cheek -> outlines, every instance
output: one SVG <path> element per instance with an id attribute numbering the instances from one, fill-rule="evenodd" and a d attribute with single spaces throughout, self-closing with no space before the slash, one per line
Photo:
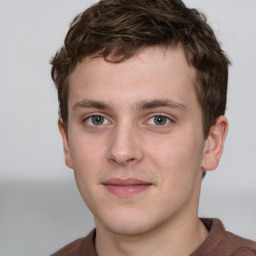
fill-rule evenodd
<path id="1" fill-rule="evenodd" d="M 107 165 L 104 161 L 104 155 L 102 149 L 96 140 L 92 140 L 84 136 L 78 136 L 78 138 L 74 138 L 71 144 L 71 154 L 76 182 L 79 190 L 84 200 L 88 202 L 88 198 L 92 197 L 91 190 L 97 189 L 97 183 L 99 179 L 100 172 Z"/>
<path id="2" fill-rule="evenodd" d="M 194 179 L 197 174 L 200 167 L 202 155 L 202 151 L 201 147 L 198 142 L 199 141 L 183 134 L 183 136 L 175 135 L 165 139 L 162 143 L 158 143 L 155 147 L 150 147 L 152 152 L 148 153 L 152 162 L 156 169 L 162 177 L 161 179 L 169 183 L 169 186 L 186 186 L 188 180 Z"/>
<path id="3" fill-rule="evenodd" d="M 188 161 L 191 161 L 194 157 L 196 148 L 191 144 L 194 144 L 185 139 L 185 135 L 184 137 L 178 136 L 172 136 L 168 138 L 166 138 L 160 142 L 159 140 L 158 143 L 154 143 L 154 146 L 148 147 L 151 148 L 150 156 L 160 165 L 166 166 L 168 168 L 173 167 L 177 167 L 186 165 Z"/>
<path id="4" fill-rule="evenodd" d="M 201 160 L 201 156 L 199 153 L 199 148 L 193 143 L 188 144 L 186 140 L 176 138 L 158 148 L 158 150 L 155 150 L 155 154 L 152 154 L 153 164 L 156 170 L 160 176 L 159 183 L 159 194 L 162 198 L 162 207 L 166 207 L 166 205 L 172 209 L 178 209 L 184 204 L 190 200 L 193 200 L 195 194 L 198 189 L 197 183 L 200 166 Z M 170 204 L 166 204 L 166 202 L 170 202 Z"/>
<path id="5" fill-rule="evenodd" d="M 73 161 L 74 169 L 80 172 L 82 172 L 80 171 L 86 172 L 92 169 L 95 169 L 95 165 L 99 164 L 100 163 L 99 159 L 103 160 L 103 152 L 102 143 L 101 145 L 99 144 L 97 139 L 91 138 L 90 136 L 86 136 L 82 134 L 77 133 L 77 136 L 73 136 L 73 138 L 71 138 L 71 143 L 70 145 L 72 161 Z"/>
<path id="6" fill-rule="evenodd" d="M 88 138 L 80 136 L 77 140 L 73 140 L 73 142 L 71 145 L 72 158 L 74 169 L 74 174 L 77 185 L 80 193 L 83 199 L 87 205 L 90 209 L 94 207 L 95 196 L 99 195 L 101 194 L 97 192 L 98 186 L 97 186 L 100 174 L 100 171 L 105 167 L 103 154 L 100 147 L 96 142 L 97 140 L 92 141 Z"/>

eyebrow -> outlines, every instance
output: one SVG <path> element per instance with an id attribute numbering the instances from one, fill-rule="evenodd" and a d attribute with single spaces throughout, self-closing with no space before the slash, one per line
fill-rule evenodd
<path id="1" fill-rule="evenodd" d="M 111 107 L 111 106 L 107 104 L 102 101 L 89 100 L 85 99 L 83 100 L 82 100 L 74 104 L 72 108 L 73 110 L 80 107 L 81 108 L 96 108 L 102 110 L 110 109 Z"/>
<path id="2" fill-rule="evenodd" d="M 142 101 L 135 104 L 135 109 L 140 111 L 152 109 L 162 107 L 168 107 L 173 109 L 182 110 L 186 110 L 187 108 L 186 106 L 178 102 L 172 100 L 166 99 L 156 99 L 154 100 L 142 100 Z M 74 104 L 72 108 L 73 110 L 77 108 L 94 108 L 102 110 L 109 110 L 113 108 L 112 106 L 102 101 L 90 100 L 84 99 Z"/>
<path id="3" fill-rule="evenodd" d="M 136 108 L 140 110 L 145 110 L 152 109 L 160 107 L 168 107 L 173 109 L 182 110 L 186 110 L 187 108 L 186 106 L 178 102 L 172 100 L 166 99 L 155 99 L 157 100 L 147 101 L 143 101 L 138 104 L 136 104 Z"/>

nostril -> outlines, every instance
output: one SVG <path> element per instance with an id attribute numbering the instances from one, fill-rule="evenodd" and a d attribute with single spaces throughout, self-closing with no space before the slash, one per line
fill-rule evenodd
<path id="1" fill-rule="evenodd" d="M 125 160 L 118 159 L 112 158 L 108 160 L 114 164 L 123 165 L 125 165 L 130 164 L 135 162 L 136 160 L 136 158 L 132 158 Z"/>
<path id="2" fill-rule="evenodd" d="M 135 161 L 135 158 L 130 158 L 132 159 L 129 159 L 125 162 L 131 162 Z"/>

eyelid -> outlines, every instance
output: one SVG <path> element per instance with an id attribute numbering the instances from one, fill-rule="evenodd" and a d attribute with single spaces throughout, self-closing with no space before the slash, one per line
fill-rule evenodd
<path id="1" fill-rule="evenodd" d="M 87 124 L 85 125 L 91 127 L 95 128 L 99 128 L 103 126 L 105 126 L 111 124 L 112 124 L 112 122 L 108 116 L 106 114 L 98 112 L 93 112 L 95 113 L 91 113 L 86 115 L 82 117 L 82 122 Z M 99 116 L 109 121 L 108 122 L 107 124 L 93 125 L 95 124 L 88 124 L 88 119 L 93 117 L 95 116 Z"/>
<path id="2" fill-rule="evenodd" d="M 164 117 L 168 119 L 169 121 L 169 122 L 163 125 L 150 124 L 150 125 L 155 126 L 157 126 L 159 128 L 164 127 L 170 124 L 175 123 L 175 122 L 174 118 L 167 114 L 163 113 L 152 113 L 154 114 L 150 114 L 149 119 L 148 117 L 146 122 L 148 123 L 150 119 L 157 117 Z"/>
<path id="3" fill-rule="evenodd" d="M 87 126 L 95 128 L 100 128 L 100 127 L 108 125 L 113 123 L 111 119 L 107 114 L 100 112 L 95 112 L 87 114 L 81 118 L 82 122 L 82 123 L 86 123 L 86 127 Z M 157 126 L 157 128 L 165 127 L 170 124 L 175 123 L 175 117 L 169 115 L 164 113 L 160 112 L 158 113 L 150 113 L 148 117 L 144 123 L 147 123 L 152 126 Z M 108 123 L 106 124 L 95 125 L 93 124 L 88 124 L 87 120 L 92 117 L 94 117 L 95 116 L 100 116 L 108 121 Z M 160 117 L 158 116 L 167 118 L 169 121 L 169 122 L 163 125 L 149 124 L 149 120 L 156 117 Z"/>

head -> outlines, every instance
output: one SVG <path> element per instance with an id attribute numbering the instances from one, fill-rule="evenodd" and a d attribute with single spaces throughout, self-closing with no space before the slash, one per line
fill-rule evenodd
<path id="1" fill-rule="evenodd" d="M 228 69 L 229 61 L 220 46 L 210 26 L 206 22 L 206 17 L 195 9 L 189 9 L 179 0 L 154 0 L 150 1 L 142 0 L 102 0 L 77 16 L 73 21 L 67 34 L 64 45 L 56 54 L 52 59 L 52 77 L 58 90 L 59 106 L 59 114 L 64 124 L 66 131 L 68 127 L 68 118 L 69 76 L 81 60 L 86 57 L 91 57 L 93 58 L 102 57 L 107 61 L 115 63 L 123 62 L 131 58 L 147 47 L 158 46 L 173 48 L 180 44 L 184 48 L 185 54 L 188 64 L 196 70 L 196 80 L 194 86 L 198 101 L 202 109 L 203 131 L 206 139 L 211 126 L 215 124 L 217 118 L 225 113 L 228 76 Z"/>
<path id="2" fill-rule="evenodd" d="M 59 126 L 63 139 L 66 164 L 74 170 L 78 187 L 84 200 L 93 213 L 96 221 L 96 227 L 106 228 L 120 234 L 137 234 L 173 224 L 174 220 L 182 225 L 197 215 L 198 203 L 203 169 L 211 170 L 217 167 L 222 152 L 226 131 L 227 123 L 223 115 L 225 111 L 228 67 L 229 62 L 216 39 L 212 30 L 207 24 L 203 15 L 193 9 L 189 9 L 179 0 L 105 0 L 98 3 L 76 17 L 72 23 L 65 40 L 64 46 L 60 49 L 52 60 L 52 76 L 58 90 L 60 109 L 60 117 Z"/>

